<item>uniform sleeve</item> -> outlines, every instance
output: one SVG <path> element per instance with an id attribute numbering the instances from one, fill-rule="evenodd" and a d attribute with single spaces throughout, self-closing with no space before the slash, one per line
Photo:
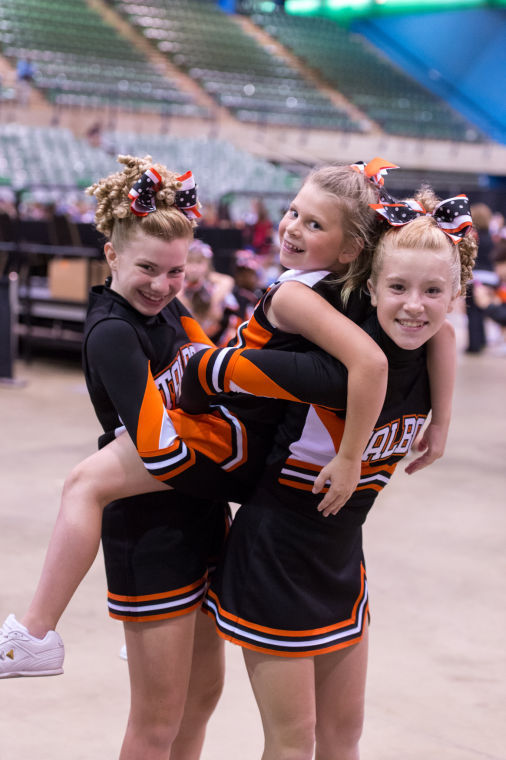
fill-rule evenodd
<path id="1" fill-rule="evenodd" d="M 346 402 L 347 380 L 347 370 L 342 364 L 324 352 L 318 350 L 301 353 L 267 349 L 243 349 L 226 348 L 204 350 L 192 357 L 185 370 L 182 386 L 181 408 L 193 414 L 203 413 L 208 406 L 210 399 L 217 394 L 237 393 L 314 404 L 334 409 L 344 409 Z"/>
<path id="2" fill-rule="evenodd" d="M 86 348 L 88 362 L 96 379 L 100 380 L 122 422 L 131 438 L 146 469 L 154 478 L 169 483 L 183 492 L 198 497 L 221 498 L 229 484 L 226 474 L 219 464 L 194 447 L 185 432 L 184 417 L 179 410 L 168 411 L 152 375 L 148 358 L 143 350 L 134 328 L 123 320 L 111 319 L 98 324 L 89 336 Z M 196 427 L 203 428 L 203 435 L 208 437 L 220 423 L 219 419 L 206 428 L 205 419 Z M 220 421 L 225 433 L 229 430 L 229 425 L 224 421 Z M 196 466 L 199 477 L 195 478 L 194 471 Z M 202 483 L 206 483 L 204 495 Z"/>
<path id="3" fill-rule="evenodd" d="M 134 328 L 122 319 L 109 319 L 97 324 L 89 335 L 86 346 L 86 358 L 92 377 L 102 385 L 119 417 L 134 443 L 136 443 L 139 418 L 149 374 L 149 360 L 144 351 Z"/>

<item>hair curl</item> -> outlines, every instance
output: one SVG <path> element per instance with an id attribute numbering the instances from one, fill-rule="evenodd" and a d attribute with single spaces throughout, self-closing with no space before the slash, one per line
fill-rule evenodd
<path id="1" fill-rule="evenodd" d="M 181 237 L 192 237 L 196 223 L 185 216 L 174 204 L 176 192 L 180 184 L 177 180 L 178 174 L 169 170 L 166 166 L 153 162 L 152 156 L 147 155 L 142 158 L 119 154 L 117 161 L 124 165 L 124 169 L 105 177 L 86 189 L 86 193 L 95 197 L 97 201 L 95 216 L 95 227 L 108 238 L 118 250 L 135 234 L 139 231 L 149 236 L 160 237 L 169 240 Z M 162 176 L 162 185 L 156 194 L 156 211 L 142 217 L 134 215 L 130 209 L 131 201 L 128 197 L 129 192 L 136 181 L 152 166 Z"/>
<path id="2" fill-rule="evenodd" d="M 472 271 L 477 253 L 477 245 L 474 235 L 468 234 L 455 245 L 448 236 L 438 225 L 431 213 L 440 201 L 430 186 L 424 185 L 414 194 L 414 200 L 421 204 L 427 213 L 400 227 L 387 227 L 386 231 L 382 234 L 375 251 L 372 262 L 371 273 L 371 278 L 375 283 L 381 269 L 384 256 L 387 247 L 396 249 L 401 248 L 412 249 L 419 248 L 429 250 L 440 250 L 446 248 L 451 255 L 454 284 L 454 294 L 464 293 L 467 283 L 472 279 Z"/>

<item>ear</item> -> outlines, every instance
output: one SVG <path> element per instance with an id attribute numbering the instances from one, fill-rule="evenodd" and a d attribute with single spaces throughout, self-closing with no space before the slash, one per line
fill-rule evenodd
<path id="1" fill-rule="evenodd" d="M 343 252 L 340 254 L 339 259 L 340 263 L 344 264 L 348 264 L 355 260 L 360 254 L 364 246 L 364 241 L 359 239 L 352 238 L 345 243 Z"/>
<path id="2" fill-rule="evenodd" d="M 377 305 L 377 300 L 376 291 L 373 283 L 371 279 L 367 279 L 367 287 L 369 291 L 371 298 L 371 302 L 372 306 L 376 307 Z"/>
<path id="3" fill-rule="evenodd" d="M 118 255 L 115 250 L 111 242 L 108 241 L 104 246 L 104 254 L 106 258 L 108 264 L 111 270 L 111 273 L 115 271 L 117 267 L 117 263 Z"/>

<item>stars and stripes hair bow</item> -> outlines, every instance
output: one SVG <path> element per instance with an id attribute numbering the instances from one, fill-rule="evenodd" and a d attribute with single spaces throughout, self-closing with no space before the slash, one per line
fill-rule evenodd
<path id="1" fill-rule="evenodd" d="M 176 191 L 175 206 L 190 219 L 195 219 L 201 217 L 199 210 L 199 204 L 197 198 L 196 188 L 197 188 L 191 169 L 177 179 L 181 184 L 180 189 Z"/>
<path id="2" fill-rule="evenodd" d="M 400 167 L 386 160 L 379 157 L 376 157 L 366 164 L 362 161 L 358 161 L 350 166 L 351 168 L 363 174 L 379 187 L 382 187 L 384 183 L 384 177 L 389 169 L 396 169 Z"/>
<path id="3" fill-rule="evenodd" d="M 132 201 L 130 208 L 134 215 L 143 217 L 156 210 L 155 199 L 156 192 L 160 189 L 162 181 L 160 174 L 152 167 L 145 172 L 141 176 L 134 184 L 130 190 L 128 196 Z"/>
<path id="4" fill-rule="evenodd" d="M 432 216 L 442 231 L 449 236 L 453 243 L 458 243 L 466 234 L 472 223 L 469 200 L 464 194 L 443 200 L 436 206 L 432 212 L 427 212 L 419 202 L 413 200 L 401 201 L 394 199 L 383 188 L 380 192 L 380 198 L 378 204 L 370 204 L 372 208 L 392 226 L 402 226 L 420 216 L 427 215 Z"/>

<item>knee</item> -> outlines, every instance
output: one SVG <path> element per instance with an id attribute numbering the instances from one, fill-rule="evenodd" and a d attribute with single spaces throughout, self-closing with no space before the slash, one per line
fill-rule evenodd
<path id="1" fill-rule="evenodd" d="M 147 757 L 151 756 L 158 757 L 170 750 L 178 732 L 181 715 L 175 716 L 162 716 L 152 712 L 141 714 L 131 711 L 128 722 L 126 735 L 129 745 L 141 749 Z"/>
<path id="2" fill-rule="evenodd" d="M 268 756 L 276 757 L 277 760 L 311 760 L 313 756 L 315 744 L 315 728 L 314 721 L 309 718 L 305 720 L 298 720 L 297 722 L 287 723 L 273 727 L 266 733 L 266 747 Z"/>
<path id="3" fill-rule="evenodd" d="M 67 503 L 71 505 L 85 501 L 96 503 L 97 507 L 103 509 L 109 501 L 100 489 L 100 480 L 86 459 L 84 461 L 75 466 L 66 478 L 63 486 L 62 497 L 63 504 Z"/>
<path id="4" fill-rule="evenodd" d="M 224 682 L 224 669 L 221 668 L 208 675 L 193 688 L 191 688 L 188 694 L 186 708 L 185 712 L 191 712 L 195 722 L 199 722 L 206 721 L 212 714 L 218 703 L 222 693 Z"/>
<path id="5" fill-rule="evenodd" d="M 316 745 L 317 749 L 316 756 L 319 760 L 355 760 L 358 756 L 358 746 L 362 734 L 364 719 L 364 713 L 363 708 L 357 708 L 336 716 L 335 720 L 316 724 Z"/>

